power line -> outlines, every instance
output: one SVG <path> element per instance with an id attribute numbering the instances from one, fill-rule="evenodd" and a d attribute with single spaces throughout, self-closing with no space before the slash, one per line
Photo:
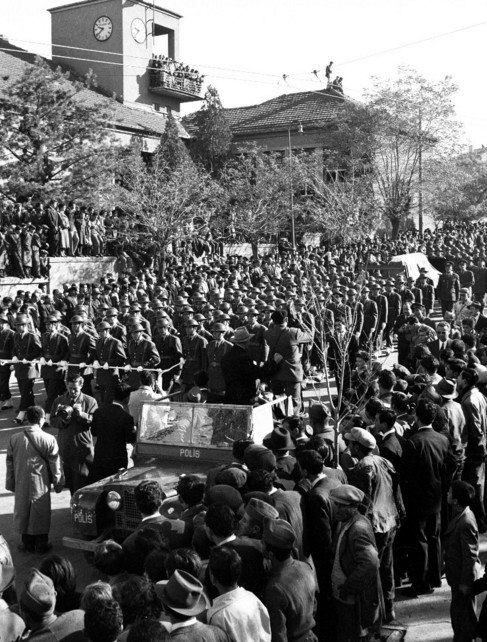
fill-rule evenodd
<path id="1" fill-rule="evenodd" d="M 373 53 L 346 61 L 338 64 L 340 67 L 365 60 L 388 53 L 410 47 L 437 39 L 482 26 L 487 25 L 487 21 L 484 21 L 477 23 L 439 34 L 438 34 L 399 45 Z M 290 74 L 290 76 L 302 76 L 312 74 L 315 72 L 306 71 L 308 72 L 301 72 L 297 74 Z M 319 73 L 325 71 L 322 69 L 316 70 Z"/>

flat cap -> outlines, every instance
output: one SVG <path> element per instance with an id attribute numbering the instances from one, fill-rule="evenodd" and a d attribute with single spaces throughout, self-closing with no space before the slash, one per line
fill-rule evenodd
<path id="1" fill-rule="evenodd" d="M 367 430 L 362 428 L 356 427 L 352 428 L 350 433 L 345 434 L 345 439 L 358 443 L 365 448 L 372 450 L 376 447 L 376 440 L 374 436 Z"/>
<path id="2" fill-rule="evenodd" d="M 333 489 L 329 493 L 329 497 L 336 503 L 344 505 L 352 505 L 357 504 L 362 502 L 365 496 L 364 492 L 354 486 L 346 484 L 344 484 Z"/>

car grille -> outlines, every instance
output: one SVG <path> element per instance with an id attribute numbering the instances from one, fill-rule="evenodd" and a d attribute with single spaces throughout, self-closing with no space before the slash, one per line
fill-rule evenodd
<path id="1" fill-rule="evenodd" d="M 136 507 L 133 489 L 124 489 L 122 495 L 122 505 L 120 510 L 116 511 L 115 516 L 115 528 L 117 532 L 122 532 L 127 534 L 134 531 L 140 524 L 142 517 L 140 512 Z"/>

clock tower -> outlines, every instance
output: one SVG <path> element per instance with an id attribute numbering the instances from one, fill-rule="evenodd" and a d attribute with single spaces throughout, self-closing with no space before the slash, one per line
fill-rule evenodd
<path id="1" fill-rule="evenodd" d="M 84 76 L 91 69 L 96 74 L 98 86 L 125 104 L 144 109 L 163 111 L 168 108 L 179 113 L 181 101 L 202 100 L 195 84 L 183 83 L 178 72 L 178 83 L 173 78 L 173 73 L 164 75 L 164 81 L 159 82 L 152 68 L 155 59 L 172 60 L 170 70 L 184 68 L 179 59 L 179 22 L 182 16 L 144 0 L 84 0 L 49 9 L 52 19 L 52 59 Z"/>

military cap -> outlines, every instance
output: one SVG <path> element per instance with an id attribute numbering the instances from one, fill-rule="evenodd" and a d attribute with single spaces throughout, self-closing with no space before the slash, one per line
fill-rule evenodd
<path id="1" fill-rule="evenodd" d="M 247 306 L 242 305 L 240 306 L 239 306 L 237 311 L 239 315 L 240 314 L 248 314 L 249 310 Z"/>
<path id="2" fill-rule="evenodd" d="M 57 316 L 53 314 L 50 315 L 49 314 L 46 320 L 47 323 L 57 323 L 59 320 Z"/>
<path id="3" fill-rule="evenodd" d="M 224 332 L 226 331 L 226 327 L 224 324 L 220 323 L 216 323 L 212 326 L 211 331 L 212 332 Z"/>
<path id="4" fill-rule="evenodd" d="M 74 315 L 71 319 L 70 323 L 72 324 L 75 323 L 84 323 L 84 320 L 82 316 L 80 315 Z"/>
<path id="5" fill-rule="evenodd" d="M 108 329 L 109 331 L 111 328 L 111 327 L 109 323 L 102 321 L 104 322 L 99 323 L 97 327 L 97 330 L 100 331 Z"/>
<path id="6" fill-rule="evenodd" d="M 135 323 L 131 325 L 130 332 L 134 333 L 135 332 L 139 332 L 144 331 L 144 327 L 139 323 Z"/>
<path id="7" fill-rule="evenodd" d="M 204 314 L 198 313 L 194 315 L 194 319 L 198 321 L 199 322 L 207 320 L 205 319 L 207 318 L 203 315 Z"/>
<path id="8" fill-rule="evenodd" d="M 258 310 L 254 307 L 250 307 L 248 310 L 248 315 L 251 316 L 258 316 L 259 314 Z"/>
<path id="9" fill-rule="evenodd" d="M 185 305 L 182 310 L 183 313 L 194 313 L 194 309 L 190 306 L 189 305 Z"/>
<path id="10" fill-rule="evenodd" d="M 198 327 L 199 325 L 196 319 L 190 319 L 185 323 L 185 327 Z"/>
<path id="11" fill-rule="evenodd" d="M 255 497 L 251 497 L 245 507 L 245 513 L 256 522 L 262 524 L 265 518 L 275 519 L 279 519 L 279 512 L 272 506 L 269 503 Z"/>
<path id="12" fill-rule="evenodd" d="M 113 308 L 108 308 L 106 315 L 107 317 L 118 316 L 118 311 L 116 308 L 112 307 Z"/>
<path id="13" fill-rule="evenodd" d="M 97 306 L 97 309 L 104 310 L 108 310 L 109 308 L 110 307 L 106 304 L 102 302 Z"/>
<path id="14" fill-rule="evenodd" d="M 356 442 L 365 448 L 372 450 L 376 447 L 376 440 L 374 436 L 367 430 L 362 428 L 355 427 L 351 429 L 350 433 L 345 434 L 345 440 Z"/>
<path id="15" fill-rule="evenodd" d="M 156 321 L 157 326 L 160 327 L 171 327 L 171 325 L 170 321 L 168 317 L 158 317 Z"/>
<path id="16" fill-rule="evenodd" d="M 344 505 L 353 505 L 361 503 L 364 499 L 365 495 L 363 491 L 351 485 L 344 484 L 333 489 L 329 493 L 329 497 L 336 503 Z"/>
<path id="17" fill-rule="evenodd" d="M 294 546 L 296 539 L 296 535 L 294 530 L 288 522 L 282 519 L 277 519 L 266 517 L 263 521 L 263 531 L 262 540 L 268 545 L 280 549 L 287 550 L 291 550 Z"/>
<path id="18" fill-rule="evenodd" d="M 164 307 L 162 302 L 160 300 L 156 299 L 155 299 L 152 304 L 152 308 L 154 309 L 158 309 L 162 307 Z"/>

